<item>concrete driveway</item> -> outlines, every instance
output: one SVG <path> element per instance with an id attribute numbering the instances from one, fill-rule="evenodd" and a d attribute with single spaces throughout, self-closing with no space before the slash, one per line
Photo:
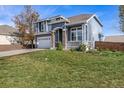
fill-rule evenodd
<path id="1" fill-rule="evenodd" d="M 22 49 L 18 50 L 5 51 L 0 52 L 0 57 L 12 56 L 15 55 L 27 53 L 36 51 L 45 50 L 43 49 Z"/>

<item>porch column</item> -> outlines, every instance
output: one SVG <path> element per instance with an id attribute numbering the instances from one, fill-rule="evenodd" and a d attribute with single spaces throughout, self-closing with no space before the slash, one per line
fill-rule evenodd
<path id="1" fill-rule="evenodd" d="M 68 30 L 64 29 L 63 28 L 62 35 L 62 40 L 63 48 L 66 49 L 67 49 L 67 35 L 66 31 Z"/>
<path id="2" fill-rule="evenodd" d="M 84 41 L 84 24 L 82 24 L 82 44 Z"/>
<path id="3" fill-rule="evenodd" d="M 54 49 L 55 47 L 55 32 L 51 32 L 51 49 Z"/>

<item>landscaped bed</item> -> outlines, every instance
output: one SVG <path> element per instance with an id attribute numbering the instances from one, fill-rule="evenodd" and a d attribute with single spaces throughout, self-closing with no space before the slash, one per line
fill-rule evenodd
<path id="1" fill-rule="evenodd" d="M 19 55 L 10 57 L 0 58 L 0 87 L 124 87 L 124 53 L 118 52 L 110 52 L 90 53 L 73 52 L 67 51 L 62 51 L 46 50 L 44 51 L 35 52 L 21 55 Z"/>

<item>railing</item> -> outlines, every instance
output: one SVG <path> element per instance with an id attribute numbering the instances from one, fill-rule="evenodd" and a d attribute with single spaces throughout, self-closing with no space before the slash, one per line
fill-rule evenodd
<path id="1" fill-rule="evenodd" d="M 80 41 L 68 41 L 67 43 L 67 47 L 70 48 L 74 48 L 78 47 L 81 43 Z"/>
<path id="2" fill-rule="evenodd" d="M 83 43 L 87 45 L 90 49 L 93 48 L 93 42 L 90 41 L 88 42 L 75 41 L 68 41 L 67 43 L 67 47 L 70 48 L 75 48 L 79 47 L 80 44 Z"/>

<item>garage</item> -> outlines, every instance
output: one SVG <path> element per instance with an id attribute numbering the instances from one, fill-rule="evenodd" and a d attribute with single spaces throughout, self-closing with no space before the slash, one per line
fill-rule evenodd
<path id="1" fill-rule="evenodd" d="M 42 37 L 37 37 L 37 48 L 51 48 L 51 36 L 44 36 Z"/>

